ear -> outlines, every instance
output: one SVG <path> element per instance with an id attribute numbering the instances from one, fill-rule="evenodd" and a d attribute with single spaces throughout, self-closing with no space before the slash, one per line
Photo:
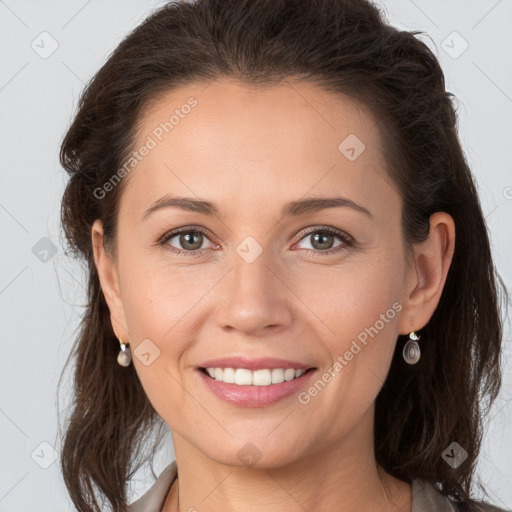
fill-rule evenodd
<path id="1" fill-rule="evenodd" d="M 117 268 L 115 260 L 108 255 L 105 249 L 102 222 L 98 219 L 93 223 L 91 234 L 94 260 L 99 277 L 102 290 L 110 312 L 112 326 L 116 336 L 126 342 L 130 342 L 129 337 L 119 285 L 119 281 Z"/>
<path id="2" fill-rule="evenodd" d="M 455 248 L 455 225 L 451 216 L 444 212 L 436 212 L 430 218 L 430 226 L 428 239 L 423 242 L 414 245 L 414 258 L 413 265 L 408 268 L 408 272 L 406 293 L 403 303 L 403 311 L 398 326 L 399 334 L 406 334 L 420 329 L 426 325 L 432 316 L 439 302 L 444 286 Z"/>

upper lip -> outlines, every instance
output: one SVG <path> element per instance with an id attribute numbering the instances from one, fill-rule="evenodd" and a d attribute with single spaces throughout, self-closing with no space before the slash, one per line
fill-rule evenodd
<path id="1" fill-rule="evenodd" d="M 211 367 L 218 368 L 241 368 L 253 371 L 261 369 L 272 369 L 281 368 L 285 369 L 289 368 L 306 370 L 314 367 L 310 365 L 288 360 L 268 357 L 255 359 L 251 359 L 243 357 L 228 357 L 226 358 L 219 358 L 206 361 L 200 364 L 198 368 L 207 368 Z"/>

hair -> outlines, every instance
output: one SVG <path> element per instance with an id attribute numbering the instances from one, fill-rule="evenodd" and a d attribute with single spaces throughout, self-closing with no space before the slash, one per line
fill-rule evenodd
<path id="1" fill-rule="evenodd" d="M 456 230 L 455 249 L 440 301 L 428 324 L 419 333 L 426 344 L 420 363 L 408 366 L 401 356 L 406 337 L 399 335 L 389 374 L 376 399 L 374 430 L 375 460 L 391 475 L 405 481 L 425 479 L 464 510 L 477 510 L 479 506 L 470 493 L 481 442 L 484 418 L 498 394 L 502 377 L 500 362 L 502 331 L 499 287 L 507 293 L 492 261 L 488 231 L 477 193 L 476 186 L 458 138 L 454 95 L 446 91 L 443 71 L 429 47 L 416 36 L 424 32 L 400 30 L 389 25 L 379 7 L 366 0 L 181 0 L 161 6 L 125 37 L 81 93 L 75 117 L 61 144 L 60 160 L 69 177 L 61 203 L 61 219 L 70 254 L 87 263 L 88 278 L 87 303 L 71 357 L 75 358 L 72 411 L 67 422 L 60 461 L 66 487 L 78 511 L 101 511 L 97 498 L 108 501 L 114 511 L 124 511 L 127 505 L 126 486 L 131 477 L 155 451 L 156 442 L 145 459 L 139 458 L 145 438 L 162 421 L 148 400 L 133 365 L 125 369 L 115 362 L 119 349 L 93 258 L 91 227 L 96 218 L 103 222 L 105 247 L 115 252 L 118 208 L 125 178 L 100 200 L 94 192 L 113 177 L 134 148 L 138 126 L 146 108 L 164 94 L 185 85 L 225 78 L 260 87 L 279 84 L 289 78 L 306 81 L 365 106 L 377 118 L 386 169 L 402 200 L 402 236 L 407 249 L 428 237 L 430 215 L 443 210 L 453 217 Z M 440 456 L 454 440 L 468 453 L 466 461 L 454 469 Z"/>

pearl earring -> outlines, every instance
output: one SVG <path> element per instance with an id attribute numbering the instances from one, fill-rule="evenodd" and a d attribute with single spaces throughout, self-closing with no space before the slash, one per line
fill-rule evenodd
<path id="1" fill-rule="evenodd" d="M 120 346 L 120 350 L 117 359 L 118 364 L 124 367 L 128 367 L 130 364 L 132 360 L 130 347 L 126 344 L 119 338 Z"/>
<path id="2" fill-rule="evenodd" d="M 421 355 L 421 351 L 419 345 L 416 341 L 420 338 L 413 330 L 409 335 L 409 339 L 405 345 L 403 351 L 403 356 L 406 363 L 411 364 L 416 364 L 419 360 Z"/>

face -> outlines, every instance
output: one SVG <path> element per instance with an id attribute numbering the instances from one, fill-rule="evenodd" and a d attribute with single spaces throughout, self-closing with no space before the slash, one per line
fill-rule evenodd
<path id="1" fill-rule="evenodd" d="M 266 89 L 251 88 L 228 80 L 182 87 L 161 98 L 145 112 L 135 146 L 137 162 L 130 170 L 121 197 L 118 221 L 117 256 L 112 266 L 112 286 L 102 277 L 116 333 L 131 345 L 134 366 L 150 402 L 176 435 L 210 459 L 241 467 L 243 450 L 255 452 L 262 466 L 277 466 L 339 447 L 357 430 L 362 439 L 371 433 L 374 401 L 385 380 L 398 334 L 411 332 L 404 315 L 415 274 L 408 269 L 401 233 L 401 200 L 384 169 L 375 118 L 346 98 L 322 90 L 313 84 L 288 82 Z M 281 371 L 249 373 L 253 379 L 275 377 L 272 386 L 247 386 L 217 382 L 200 370 L 208 360 L 234 357 L 250 360 L 269 358 L 287 360 L 293 368 L 313 368 L 296 379 L 279 383 Z M 285 363 L 265 361 L 260 368 L 274 369 L 286 367 Z M 167 203 L 170 196 L 190 198 L 189 203 Z M 244 364 L 236 361 L 214 366 L 244 368 Z M 327 204 L 310 200 L 342 198 Z M 208 206 L 192 206 L 192 201 L 206 201 Z"/>

